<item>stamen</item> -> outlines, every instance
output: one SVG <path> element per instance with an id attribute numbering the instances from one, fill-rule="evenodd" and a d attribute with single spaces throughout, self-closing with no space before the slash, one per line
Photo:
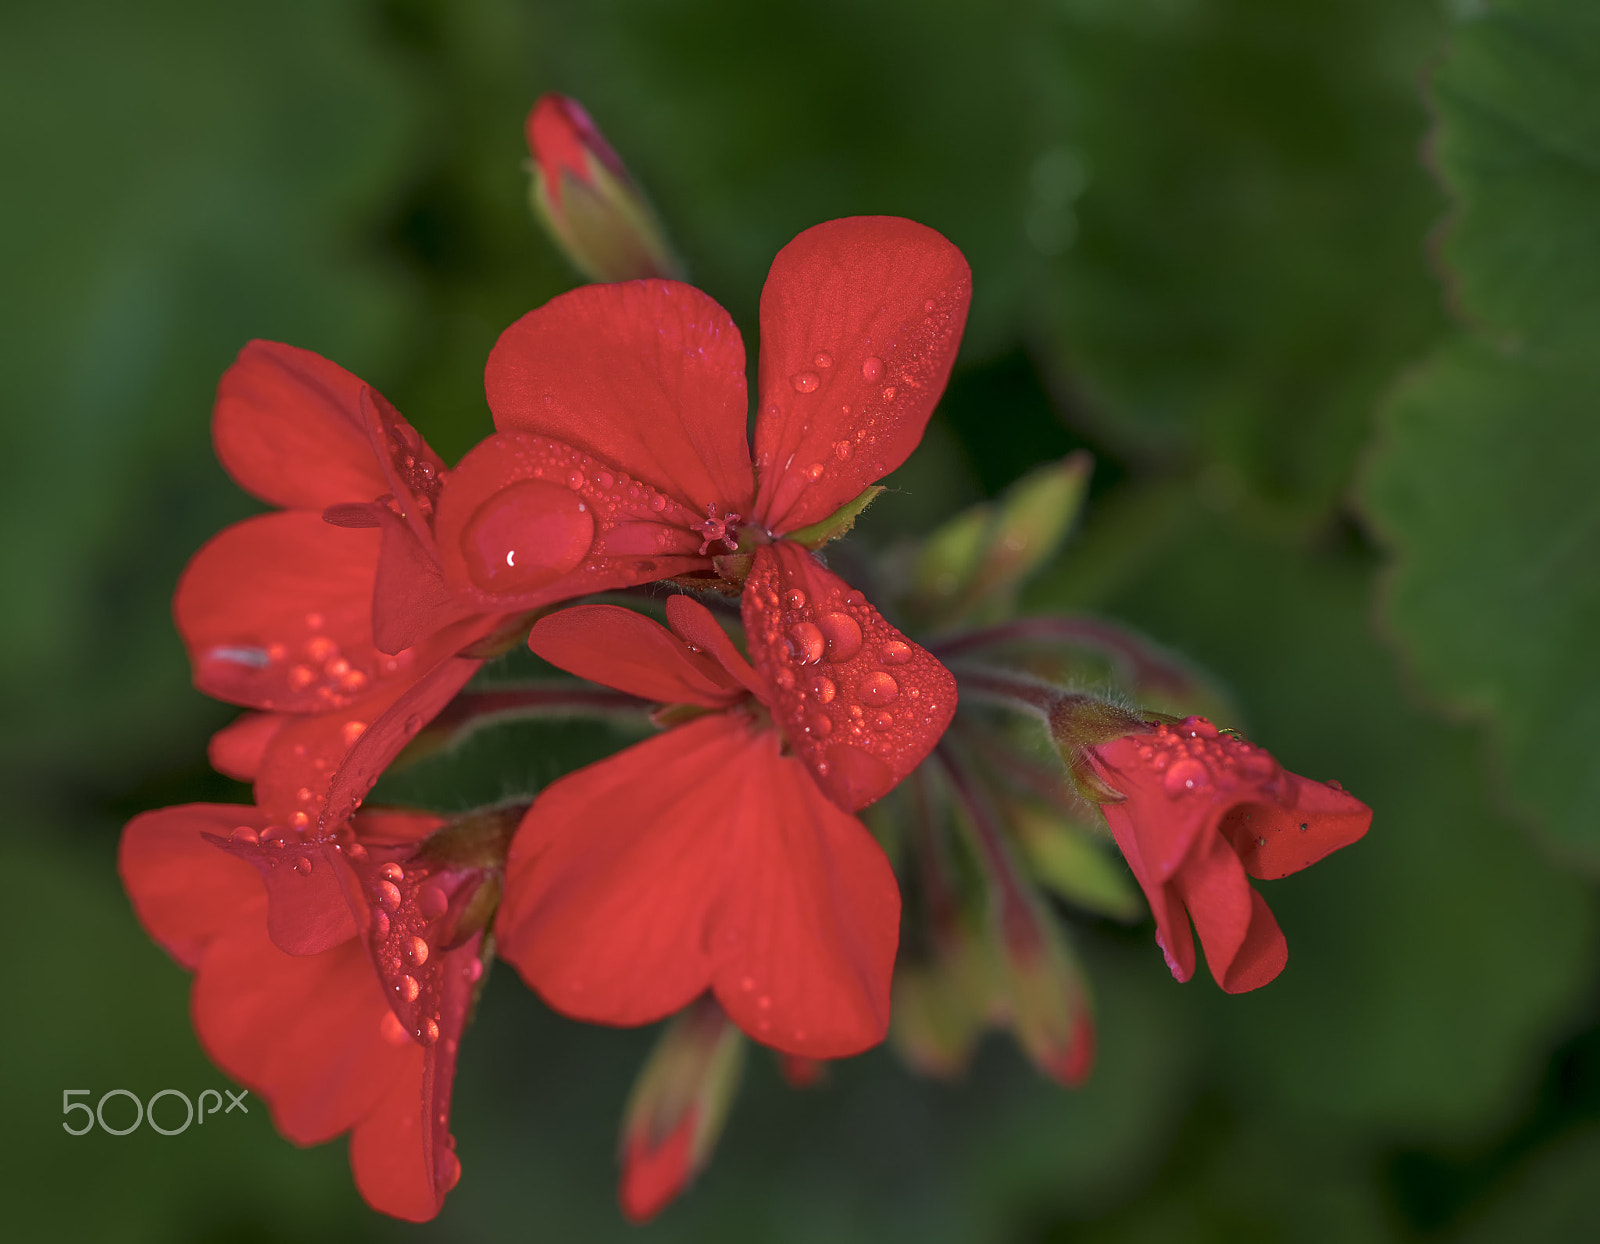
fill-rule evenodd
<path id="1" fill-rule="evenodd" d="M 735 531 L 741 519 L 739 514 L 730 512 L 720 518 L 717 515 L 718 505 L 714 502 L 707 505 L 708 518 L 692 528 L 700 532 L 706 537 L 698 551 L 698 555 L 705 556 L 711 545 L 720 541 L 726 545 L 728 552 L 737 552 L 739 546 L 735 536 Z"/>

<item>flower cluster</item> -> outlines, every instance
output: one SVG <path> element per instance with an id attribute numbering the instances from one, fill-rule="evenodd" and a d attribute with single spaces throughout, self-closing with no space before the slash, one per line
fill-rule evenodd
<path id="1" fill-rule="evenodd" d="M 1073 458 L 930 538 L 908 577 L 865 567 L 860 591 L 821 559 L 919 442 L 955 361 L 971 290 L 961 252 L 932 229 L 895 217 L 837 219 L 805 231 L 777 255 L 761 297 L 759 386 L 749 439 L 743 338 L 717 302 L 664 274 L 675 263 L 628 173 L 575 103 L 549 98 L 530 117 L 537 203 L 579 264 L 621 283 L 580 286 L 522 317 L 499 337 L 484 375 L 495 431 L 450 468 L 380 393 L 323 357 L 282 344 L 251 342 L 220 382 L 212 429 L 219 458 L 239 484 L 276 509 L 216 535 L 184 571 L 174 609 L 200 691 L 248 710 L 211 742 L 214 767 L 253 785 L 254 806 L 194 805 L 144 813 L 124 831 L 121 874 L 145 928 L 194 976 L 194 1024 L 215 1062 L 266 1099 L 284 1136 L 309 1145 L 348 1131 L 356 1183 L 372 1207 L 414 1221 L 433 1217 L 461 1173 L 448 1123 L 452 1079 L 474 999 L 496 953 L 557 1011 L 595 1023 L 636 1025 L 676 1016 L 641 1079 L 624 1130 L 623 1208 L 646 1218 L 677 1194 L 708 1154 L 732 1095 L 745 1037 L 778 1051 L 794 1083 L 886 1037 L 926 1071 L 956 1071 L 985 1022 L 1008 1021 L 1043 1072 L 1070 1085 L 1088 1076 L 1095 1046 L 1087 983 L 1037 878 L 1077 906 L 1137 920 L 1139 901 L 1082 822 L 1096 802 L 1157 919 L 1158 939 L 1179 980 L 1194 971 L 1193 919 L 1215 978 L 1230 992 L 1263 984 L 1284 967 L 1284 939 L 1246 876 L 1283 876 L 1364 833 L 1371 813 L 1343 792 L 1284 773 L 1268 754 L 1195 718 L 1136 713 L 1061 688 L 1081 675 L 1084 652 L 1111 659 L 1131 693 L 1179 703 L 1205 695 L 1189 671 L 1118 628 L 1080 618 L 1007 620 L 1018 584 L 1058 547 L 1081 497 L 1088 464 Z M 498 713 L 649 712 L 657 734 L 511 802 L 459 816 L 364 805 L 379 776 L 422 747 Z M 506 689 L 472 681 L 484 665 L 521 643 L 571 679 Z M 1033 756 L 1012 708 L 1046 721 L 1066 766 Z"/>

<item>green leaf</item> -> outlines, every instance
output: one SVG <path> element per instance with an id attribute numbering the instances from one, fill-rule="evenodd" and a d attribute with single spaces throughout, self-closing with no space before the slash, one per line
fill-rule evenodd
<path id="1" fill-rule="evenodd" d="M 1457 204 L 1444 256 L 1469 326 L 1408 378 L 1387 404 L 1382 435 L 1365 480 L 1364 505 L 1395 557 L 1383 612 L 1422 687 L 1445 704 L 1488 723 L 1505 789 L 1516 807 L 1568 853 L 1600 868 L 1600 769 L 1579 759 L 1578 743 L 1600 728 L 1600 666 L 1594 639 L 1600 628 L 1600 510 L 1593 484 L 1600 467 L 1600 366 L 1594 348 L 1600 314 L 1600 13 L 1580 2 L 1528 0 L 1462 26 L 1434 88 L 1440 120 L 1436 160 Z"/>

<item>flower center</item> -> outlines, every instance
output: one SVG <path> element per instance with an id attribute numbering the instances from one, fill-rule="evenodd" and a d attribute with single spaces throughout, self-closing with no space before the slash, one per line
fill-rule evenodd
<path id="1" fill-rule="evenodd" d="M 719 518 L 717 512 L 719 506 L 714 502 L 707 505 L 708 518 L 693 526 L 693 530 L 699 531 L 705 538 L 698 551 L 701 556 L 706 555 L 712 544 L 720 542 L 724 544 L 727 552 L 736 552 L 739 546 L 734 532 L 740 520 L 740 515 L 730 511 Z"/>

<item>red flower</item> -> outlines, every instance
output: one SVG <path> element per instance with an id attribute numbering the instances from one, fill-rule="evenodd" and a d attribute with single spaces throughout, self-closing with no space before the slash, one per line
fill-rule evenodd
<path id="1" fill-rule="evenodd" d="M 390 759 L 464 684 L 481 662 L 456 655 L 493 630 L 501 618 L 454 608 L 433 556 L 432 513 L 446 470 L 424 441 L 384 399 L 353 375 L 310 351 L 258 340 L 248 345 L 220 382 L 212 429 L 219 460 L 241 487 L 283 509 L 226 528 L 197 552 L 180 581 L 173 606 L 199 689 L 219 699 L 267 711 L 267 716 L 247 716 L 214 739 L 211 758 L 220 770 L 255 783 L 256 802 L 283 825 L 336 824 L 349 814 Z"/>
<path id="2" fill-rule="evenodd" d="M 573 1017 L 622 1025 L 642 1024 L 679 1010 L 709 987 L 734 1023 L 754 1038 L 789 1053 L 824 1059 L 855 1053 L 881 1040 L 888 1021 L 890 976 L 898 938 L 899 900 L 895 877 L 882 851 L 851 810 L 883 794 L 920 762 L 948 724 L 955 707 L 954 681 L 940 664 L 893 629 L 855 592 L 797 548 L 781 544 L 768 549 L 778 573 L 752 578 L 742 602 L 747 633 L 762 669 L 751 668 L 704 606 L 678 595 L 666 603 L 671 632 L 638 614 L 607 605 L 578 606 L 539 620 L 529 639 L 536 654 L 577 675 L 680 708 L 669 717 L 683 723 L 546 787 L 517 832 L 507 863 L 507 899 L 497 927 L 501 953 L 553 1007 Z M 790 647 L 773 668 L 785 624 Z M 773 583 L 797 582 L 784 602 Z"/>
<path id="3" fill-rule="evenodd" d="M 217 1066 L 265 1099 L 280 1132 L 299 1145 L 317 1144 L 349 1130 L 352 1169 L 361 1194 L 376 1210 L 418 1222 L 434 1216 L 461 1173 L 447 1121 L 458 1046 L 482 966 L 486 905 L 498 892 L 492 854 L 461 847 L 486 837 L 482 824 L 444 828 L 437 817 L 396 813 L 363 814 L 340 831 L 339 841 L 313 841 L 280 827 L 261 809 L 220 805 L 191 805 L 148 812 L 127 825 L 119 851 L 121 876 L 144 928 L 183 966 L 195 972 L 192 1011 L 200 1041 Z"/>
<path id="4" fill-rule="evenodd" d="M 1196 965 L 1190 919 L 1201 938 L 1212 975 L 1225 992 L 1236 993 L 1258 988 L 1275 978 L 1286 964 L 1288 946 L 1271 912 L 1247 878 L 1276 879 L 1306 867 L 1363 836 L 1371 824 L 1372 810 L 1339 787 L 1285 772 L 1268 752 L 1235 736 L 1222 734 L 1205 718 L 1189 717 L 1177 724 L 1129 733 L 1083 750 L 1098 782 L 1123 798 L 1100 805 L 1116 840 L 1146 895 L 1157 922 L 1157 940 L 1176 979 L 1188 981 Z"/>

